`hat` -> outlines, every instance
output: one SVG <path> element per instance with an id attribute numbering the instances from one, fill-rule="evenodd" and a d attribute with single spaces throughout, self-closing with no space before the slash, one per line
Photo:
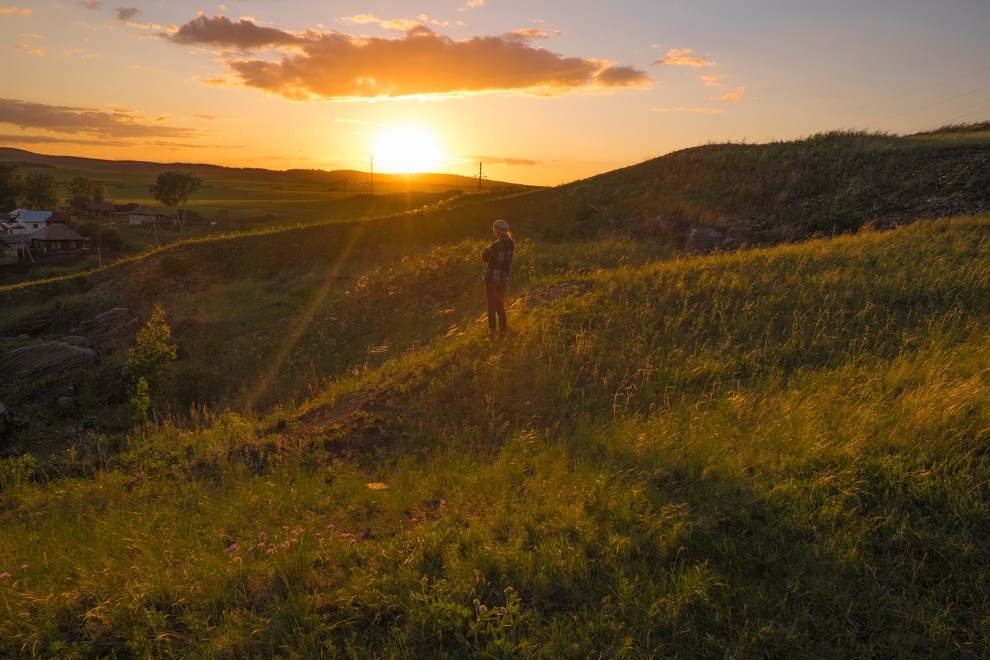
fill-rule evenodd
<path id="1" fill-rule="evenodd" d="M 503 233 L 505 233 L 508 231 L 509 227 L 506 221 L 502 219 L 499 219 L 494 222 L 493 226 L 493 230 Z"/>

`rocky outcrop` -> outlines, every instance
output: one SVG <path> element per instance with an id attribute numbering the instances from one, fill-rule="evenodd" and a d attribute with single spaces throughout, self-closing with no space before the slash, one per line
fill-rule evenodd
<path id="1" fill-rule="evenodd" d="M 29 378 L 36 379 L 63 373 L 70 370 L 92 367 L 97 361 L 96 353 L 92 349 L 74 345 L 61 341 L 55 341 L 16 349 L 0 356 L 0 384 L 9 384 Z"/>
<path id="2" fill-rule="evenodd" d="M 133 336 L 141 325 L 141 319 L 128 309 L 123 307 L 117 307 L 102 313 L 90 320 L 83 322 L 78 328 L 74 328 L 70 333 L 74 338 L 81 337 L 85 338 L 91 346 L 98 348 L 102 345 L 124 337 Z"/>

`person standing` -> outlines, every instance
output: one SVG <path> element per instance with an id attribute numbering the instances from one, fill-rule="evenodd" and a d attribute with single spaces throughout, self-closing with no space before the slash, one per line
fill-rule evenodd
<path id="1" fill-rule="evenodd" d="M 482 258 L 486 264 L 484 274 L 488 311 L 489 336 L 495 336 L 497 330 L 499 335 L 504 336 L 507 332 L 507 323 L 504 302 L 505 292 L 514 251 L 514 242 L 506 220 L 499 219 L 494 222 L 492 227 L 495 239 L 482 253 Z"/>

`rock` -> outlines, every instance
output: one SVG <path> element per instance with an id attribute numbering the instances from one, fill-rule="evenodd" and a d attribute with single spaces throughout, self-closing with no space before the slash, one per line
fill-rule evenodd
<path id="1" fill-rule="evenodd" d="M 65 337 L 59 340 L 74 346 L 79 346 L 85 348 L 90 348 L 91 344 L 88 338 L 81 336 L 75 335 Z"/>
<path id="2" fill-rule="evenodd" d="M 61 396 L 56 401 L 58 412 L 62 415 L 72 415 L 76 410 L 76 402 L 71 396 Z"/>
<path id="3" fill-rule="evenodd" d="M 706 254 L 713 252 L 721 247 L 725 243 L 726 236 L 723 231 L 710 227 L 692 227 L 685 242 L 684 251 Z"/>
<path id="4" fill-rule="evenodd" d="M 86 337 L 92 346 L 99 346 L 110 341 L 135 333 L 141 324 L 141 319 L 128 309 L 123 307 L 117 307 L 98 315 L 91 320 L 83 322 L 80 327 L 72 330 L 70 334 Z"/>
<path id="5" fill-rule="evenodd" d="M 30 378 L 40 378 L 63 373 L 70 370 L 90 367 L 97 362 L 96 353 L 92 349 L 72 345 L 65 342 L 57 341 L 16 349 L 0 356 L 0 383 L 11 383 Z"/>

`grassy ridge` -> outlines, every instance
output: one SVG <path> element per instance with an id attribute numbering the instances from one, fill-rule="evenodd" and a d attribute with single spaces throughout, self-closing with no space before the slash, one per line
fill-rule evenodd
<path id="1" fill-rule="evenodd" d="M 0 523 L 0 652 L 7 654 L 452 655 L 582 656 L 985 656 L 990 649 L 985 603 L 990 596 L 988 492 L 990 253 L 987 218 L 919 223 L 901 230 L 718 256 L 653 263 L 645 256 L 623 261 L 626 243 L 532 244 L 520 265 L 512 340 L 491 345 L 471 315 L 451 333 L 334 380 L 304 408 L 275 410 L 257 425 L 234 413 L 200 413 L 190 429 L 171 426 L 131 436 L 119 447 L 108 437 L 86 437 L 39 481 L 28 459 L 5 459 L 0 477 L 5 515 Z M 420 270 L 419 257 L 364 276 L 370 302 L 409 297 L 407 268 Z M 458 272 L 466 245 L 428 256 Z"/>

